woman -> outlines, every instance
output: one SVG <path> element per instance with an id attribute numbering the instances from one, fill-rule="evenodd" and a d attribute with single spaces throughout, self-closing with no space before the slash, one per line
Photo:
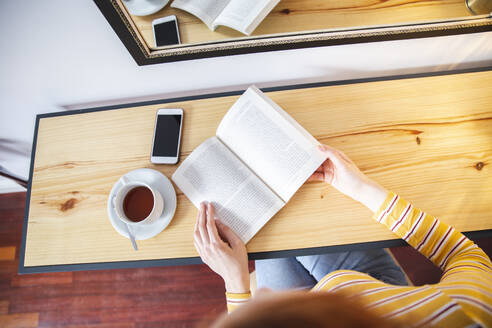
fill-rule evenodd
<path id="1" fill-rule="evenodd" d="M 356 272 L 334 263 L 340 260 L 340 255 L 331 255 L 278 260 L 269 263 L 257 261 L 257 278 L 260 284 L 282 290 L 290 286 L 298 289 L 291 291 L 263 291 L 251 301 L 247 255 L 244 243 L 226 226 L 215 220 L 213 207 L 209 204 L 202 204 L 195 228 L 194 236 L 195 246 L 203 261 L 224 279 L 229 315 L 220 318 L 214 325 L 222 327 L 290 327 L 301 326 L 324 327 L 387 327 L 406 325 L 412 326 L 471 327 L 492 327 L 492 263 L 481 249 L 459 232 L 418 209 L 365 176 L 347 156 L 334 148 L 324 145 L 322 149 L 328 158 L 309 180 L 327 182 L 344 194 L 362 203 L 375 213 L 373 218 L 384 225 L 445 271 L 439 284 L 416 287 L 402 286 L 405 282 L 397 266 L 384 253 L 375 254 L 367 253 L 366 273 Z M 343 253 L 344 262 L 365 262 L 360 258 L 364 251 L 357 254 Z M 316 284 L 311 290 L 318 293 L 307 293 L 298 287 L 309 287 L 309 276 Z M 285 275 L 286 268 L 307 273 L 308 279 L 303 274 Z M 327 270 L 320 278 L 320 269 Z M 359 268 L 359 264 L 350 267 Z M 330 272 L 334 268 L 339 270 Z"/>

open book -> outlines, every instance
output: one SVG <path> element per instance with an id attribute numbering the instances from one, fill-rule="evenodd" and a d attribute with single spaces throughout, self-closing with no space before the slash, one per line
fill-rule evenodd
<path id="1" fill-rule="evenodd" d="M 198 209 L 202 201 L 210 201 L 215 206 L 217 217 L 228 226 L 246 243 L 281 209 L 308 178 L 327 158 L 318 148 L 319 142 L 312 136 L 287 113 L 253 85 L 234 103 L 221 122 L 216 132 L 216 137 L 211 137 L 201 144 L 185 159 L 172 176 L 174 182 Z"/>
<path id="2" fill-rule="evenodd" d="M 213 31 L 220 25 L 227 26 L 249 36 L 254 30 L 263 20 L 273 8 L 277 5 L 280 0 L 176 0 L 172 2 L 171 7 L 177 8 L 188 12 L 196 16 L 200 19 Z"/>

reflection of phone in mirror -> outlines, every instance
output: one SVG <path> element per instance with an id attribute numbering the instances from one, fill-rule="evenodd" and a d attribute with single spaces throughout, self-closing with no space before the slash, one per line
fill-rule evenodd
<path id="1" fill-rule="evenodd" d="M 177 19 L 175 15 L 171 15 L 169 16 L 153 20 L 152 24 L 153 28 L 155 44 L 157 47 L 171 45 L 180 44 L 179 29 L 178 31 Z"/>

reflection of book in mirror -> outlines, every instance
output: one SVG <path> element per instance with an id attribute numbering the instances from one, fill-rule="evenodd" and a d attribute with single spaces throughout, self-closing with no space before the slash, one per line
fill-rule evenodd
<path id="1" fill-rule="evenodd" d="M 189 12 L 200 19 L 213 31 L 220 25 L 226 26 L 236 30 L 246 35 L 250 35 L 274 7 L 278 4 L 280 0 L 174 0 L 170 6 L 176 8 Z"/>
<path id="2" fill-rule="evenodd" d="M 246 243 L 284 206 L 308 178 L 322 163 L 327 158 L 318 148 L 319 142 L 286 112 L 256 87 L 250 87 L 231 107 L 220 123 L 215 136 L 204 141 L 188 156 L 173 174 L 172 180 L 198 209 L 202 201 L 210 201 L 215 205 L 217 218 L 227 225 Z"/>

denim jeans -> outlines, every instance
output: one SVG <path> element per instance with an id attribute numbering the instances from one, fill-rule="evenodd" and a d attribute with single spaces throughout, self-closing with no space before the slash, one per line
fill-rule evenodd
<path id="1" fill-rule="evenodd" d="M 373 277 L 389 284 L 400 285 L 408 285 L 405 276 L 401 269 L 395 262 L 385 249 L 373 249 L 375 250 L 356 251 L 306 256 L 261 260 L 255 260 L 257 285 L 258 288 L 266 287 L 275 290 L 298 289 L 310 289 L 327 274 L 333 271 L 340 270 L 353 270 L 368 274 Z"/>

